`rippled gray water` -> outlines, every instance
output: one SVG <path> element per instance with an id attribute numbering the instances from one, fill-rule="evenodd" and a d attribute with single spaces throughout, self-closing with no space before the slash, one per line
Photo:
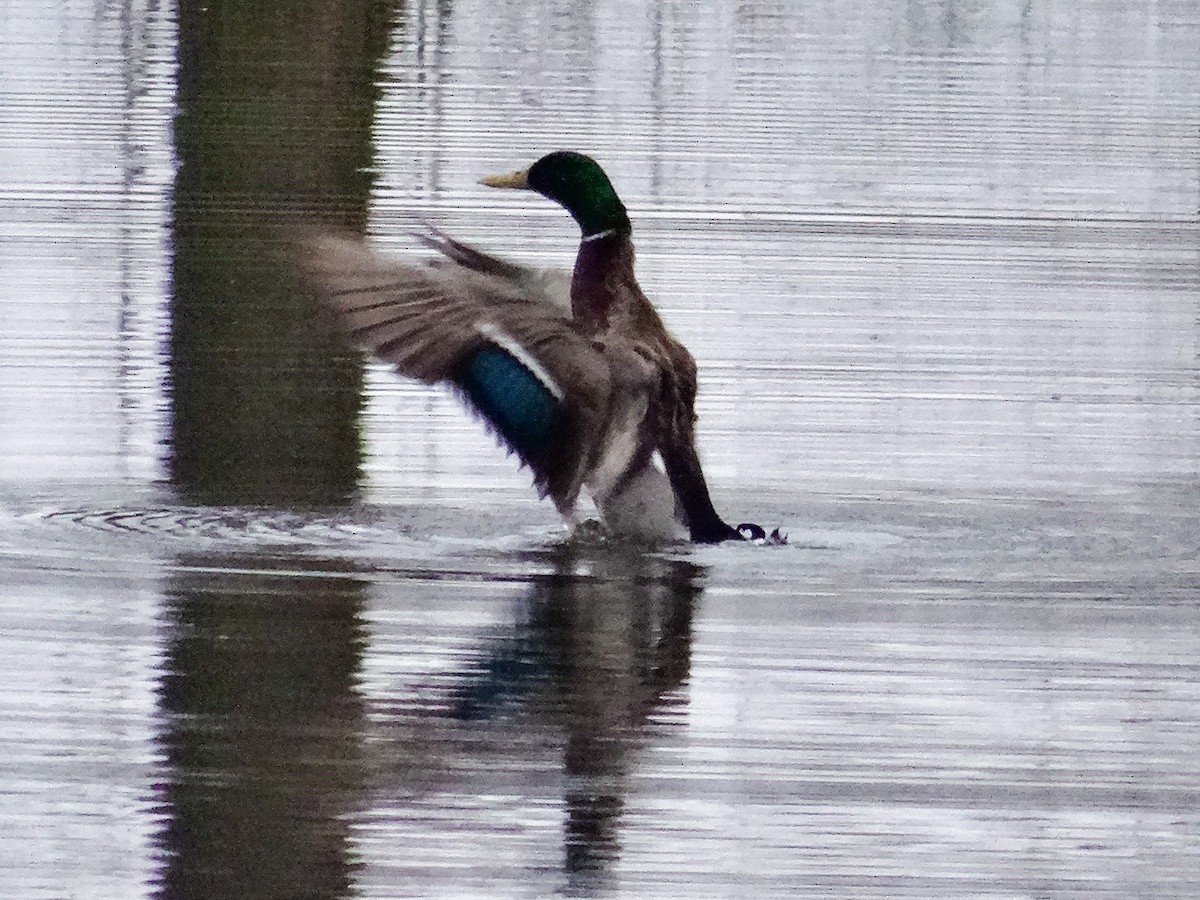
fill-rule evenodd
<path id="1" fill-rule="evenodd" d="M 260 13 L 237 4 L 33 3 L 0 3 L 0 897 L 689 897 L 1193 898 L 1200 894 L 1200 305 L 1200 18 L 1192 2 L 891 2 L 855 12 L 841 3 L 288 3 Z M 789 546 L 700 548 L 650 554 L 569 541 L 516 468 L 451 398 L 360 365 L 298 303 L 271 229 L 296 215 L 362 228 L 401 253 L 422 220 L 538 264 L 569 265 L 576 233 L 557 207 L 475 185 L 558 146 L 590 150 L 606 165 L 633 214 L 642 283 L 701 363 L 701 445 L 719 509 L 789 531 Z"/>

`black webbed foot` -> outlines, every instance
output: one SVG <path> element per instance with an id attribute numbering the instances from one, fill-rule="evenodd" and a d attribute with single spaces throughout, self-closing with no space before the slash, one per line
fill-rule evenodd
<path id="1" fill-rule="evenodd" d="M 763 527 L 755 523 L 740 523 L 736 529 L 719 520 L 710 527 L 692 530 L 692 540 L 696 543 L 714 544 L 729 541 L 746 541 L 761 542 L 771 545 L 784 545 L 788 543 L 787 536 L 775 528 L 768 534 Z"/>
<path id="2" fill-rule="evenodd" d="M 731 527 L 723 521 L 717 518 L 714 522 L 708 523 L 703 526 L 695 526 L 690 528 L 691 538 L 694 543 L 709 544 L 714 544 L 732 540 L 746 540 L 739 530 Z"/>
<path id="3" fill-rule="evenodd" d="M 753 523 L 742 523 L 737 526 L 736 530 L 740 539 L 747 540 L 765 540 L 767 535 L 765 531 L 760 525 Z"/>
<path id="4" fill-rule="evenodd" d="M 713 544 L 728 541 L 749 541 L 777 545 L 787 544 L 787 537 L 776 528 L 768 534 L 763 527 L 755 523 L 742 523 L 734 528 L 719 520 L 710 527 L 692 530 L 692 540 L 696 543 Z"/>
<path id="5" fill-rule="evenodd" d="M 768 534 L 760 525 L 753 523 L 742 523 L 737 526 L 738 537 L 743 540 L 760 541 L 772 545 L 786 545 L 788 541 L 787 535 L 781 533 L 777 527 Z"/>

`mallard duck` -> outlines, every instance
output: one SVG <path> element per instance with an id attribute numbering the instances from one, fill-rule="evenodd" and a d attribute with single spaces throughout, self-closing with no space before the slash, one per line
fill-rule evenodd
<path id="1" fill-rule="evenodd" d="M 481 179 L 488 187 L 531 190 L 563 206 L 582 229 L 573 275 L 530 268 L 484 253 L 432 228 L 420 239 L 439 256 L 421 265 L 386 258 L 357 239 L 322 234 L 306 241 L 301 262 L 317 295 L 333 311 L 353 340 L 407 376 L 430 384 L 448 382 L 532 472 L 541 496 L 549 496 L 568 524 L 576 524 L 575 506 L 582 489 L 590 494 L 609 533 L 658 540 L 681 537 L 684 527 L 693 541 L 706 543 L 764 537 L 763 530 L 753 523 L 731 528 L 714 509 L 695 445 L 697 366 L 689 351 L 671 335 L 636 281 L 630 218 L 606 174 L 592 158 L 576 152 L 562 151 L 543 156 L 525 170 Z"/>

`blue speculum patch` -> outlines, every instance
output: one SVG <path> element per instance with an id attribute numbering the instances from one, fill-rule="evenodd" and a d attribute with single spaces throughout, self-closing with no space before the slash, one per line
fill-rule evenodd
<path id="1" fill-rule="evenodd" d="M 530 463 L 540 459 L 547 449 L 560 414 L 558 401 L 545 385 L 517 359 L 502 348 L 490 344 L 484 346 L 463 363 L 456 381 L 474 408 L 489 421 L 511 447 Z"/>

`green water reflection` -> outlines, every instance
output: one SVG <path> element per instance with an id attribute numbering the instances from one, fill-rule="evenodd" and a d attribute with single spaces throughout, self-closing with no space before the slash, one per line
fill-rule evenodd
<path id="1" fill-rule="evenodd" d="M 351 882 L 347 814 L 361 806 L 364 783 L 360 746 L 363 709 L 354 685 L 366 643 L 362 624 L 363 584 L 355 579 L 331 577 L 296 578 L 294 564 L 275 575 L 265 568 L 263 558 L 223 558 L 218 569 L 208 559 L 187 559 L 168 587 L 166 654 L 159 695 L 166 726 L 161 740 L 168 773 L 162 790 L 167 820 L 159 839 L 164 859 L 157 895 L 164 898 L 269 897 L 346 897 Z"/>
<path id="2" fill-rule="evenodd" d="M 170 471 L 173 482 L 188 501 L 217 504 L 338 501 L 355 491 L 361 454 L 355 420 L 360 401 L 361 362 L 325 328 L 318 314 L 297 290 L 278 239 L 281 220 L 318 217 L 340 226 L 362 230 L 371 182 L 371 125 L 377 93 L 375 74 L 385 50 L 397 4 L 380 2 L 240 4 L 183 2 L 179 12 L 178 114 L 175 131 L 179 168 L 174 193 L 173 295 L 171 301 L 170 384 L 172 408 Z"/>

